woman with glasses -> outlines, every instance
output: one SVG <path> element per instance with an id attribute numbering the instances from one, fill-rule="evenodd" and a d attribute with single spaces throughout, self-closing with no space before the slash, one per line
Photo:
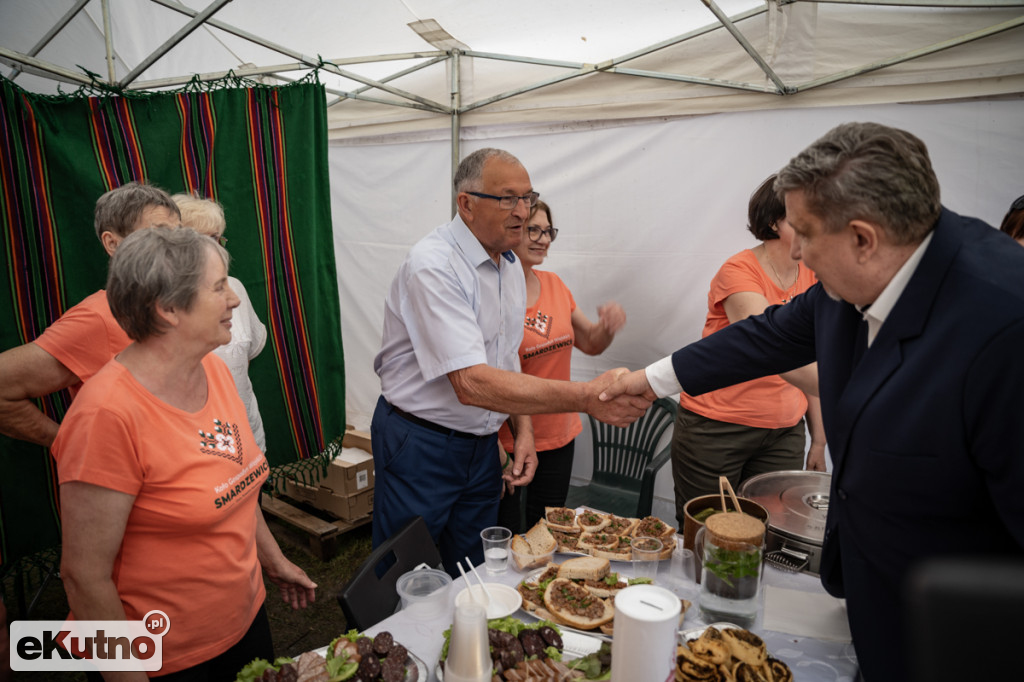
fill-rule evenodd
<path id="1" fill-rule="evenodd" d="M 261 451 L 266 452 L 265 432 L 256 396 L 248 372 L 250 363 L 263 350 L 267 336 L 266 328 L 257 316 L 245 288 L 237 278 L 228 275 L 228 283 L 240 300 L 238 308 L 234 311 L 230 342 L 217 348 L 213 352 L 224 360 L 230 369 L 239 393 L 245 405 L 249 423 Z M 222 246 L 226 246 L 227 238 L 223 236 L 226 226 L 223 207 L 216 201 L 191 194 L 177 194 L 172 197 L 180 210 L 182 224 L 213 239 Z"/>
<path id="2" fill-rule="evenodd" d="M 514 249 L 523 267 L 527 290 L 527 307 L 524 325 L 524 337 L 519 349 L 522 372 L 543 378 L 570 381 L 570 363 L 573 346 L 590 355 L 600 354 L 607 348 L 626 321 L 625 312 L 618 303 L 610 302 L 598 307 L 598 321 L 593 322 L 578 308 L 569 289 L 555 273 L 534 269 L 543 263 L 559 231 L 554 227 L 549 206 L 539 199 L 532 209 L 520 245 Z M 544 514 L 544 506 L 563 506 L 568 492 L 574 453 L 574 439 L 583 429 L 578 413 L 533 414 L 534 437 L 539 463 L 533 481 L 526 487 L 525 529 L 533 526 Z M 515 490 L 503 497 L 499 512 L 499 524 L 521 533 L 522 491 Z M 507 452 L 512 452 L 514 439 L 507 422 L 498 433 L 502 446 Z"/>
<path id="3" fill-rule="evenodd" d="M 806 414 L 812 442 L 806 457 L 807 470 L 825 471 L 825 439 L 818 399 L 805 394 L 796 384 L 810 388 L 817 385 L 817 365 L 810 365 L 779 376 L 769 376 L 695 396 L 681 393 L 672 443 L 672 462 L 677 521 L 682 528 L 686 501 L 695 497 L 718 492 L 719 475 L 726 475 L 733 487 L 761 472 L 804 469 Z M 775 175 L 771 175 L 753 192 L 748 205 L 748 229 L 761 243 L 729 258 L 712 280 L 708 296 L 708 313 L 702 335 L 708 336 L 739 320 L 762 313 L 769 305 L 784 305 L 818 281 L 814 273 L 799 261 L 790 257 L 795 232 L 786 219 L 785 206 L 773 189 Z"/>
<path id="4" fill-rule="evenodd" d="M 1006 233 L 1022 245 L 1024 245 L 1024 196 L 1019 196 L 1012 204 L 1009 210 L 1002 221 L 1000 228 L 1002 232 Z"/>

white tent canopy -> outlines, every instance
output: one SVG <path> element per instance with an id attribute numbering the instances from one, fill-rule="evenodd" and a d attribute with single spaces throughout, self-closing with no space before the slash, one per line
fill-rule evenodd
<path id="1" fill-rule="evenodd" d="M 417 130 L 449 131 L 452 125 L 469 126 L 673 116 L 741 110 L 938 100 L 1024 92 L 1024 0 L 840 0 L 825 2 L 770 0 L 583 0 L 561 2 L 522 0 L 514 4 L 436 0 L 315 1 L 219 0 L 193 10 L 173 0 L 13 0 L 0 4 L 0 60 L 15 68 L 9 74 L 30 91 L 55 91 L 55 80 L 73 84 L 90 81 L 87 70 L 106 83 L 137 90 L 180 85 L 194 77 L 213 78 L 228 72 L 272 79 L 295 79 L 323 61 L 322 77 L 331 94 L 329 123 L 332 137 L 359 137 Z"/>
<path id="2" fill-rule="evenodd" d="M 441 0 L 224 1 L 186 11 L 174 0 L 1 0 L 0 5 L 0 60 L 22 88 L 39 92 L 74 89 L 86 70 L 130 88 L 166 87 L 227 72 L 277 80 L 300 78 L 323 58 L 321 78 L 328 88 L 332 206 L 346 369 L 348 421 L 366 429 L 380 388 L 371 364 L 380 344 L 384 295 L 409 246 L 451 216 L 451 161 L 485 145 L 507 148 L 523 161 L 561 231 L 544 267 L 559 273 L 589 317 L 604 300 L 617 299 L 627 311 L 628 323 L 603 356 L 573 355 L 573 379 L 588 380 L 614 366 L 641 367 L 699 336 L 704 321 L 708 283 L 726 257 L 755 243 L 745 229 L 747 197 L 759 182 L 840 121 L 872 120 L 909 130 L 927 142 L 948 208 L 998 224 L 1011 201 L 1024 192 L 1024 0 L 984 0 L 765 4 L 756 0 L 577 0 L 506 3 Z M 672 485 L 666 468 L 656 486 L 655 513 L 671 519 Z M 585 430 L 577 447 L 575 477 L 589 478 L 589 436 Z M 207 22 L 175 41 L 197 12 Z"/>

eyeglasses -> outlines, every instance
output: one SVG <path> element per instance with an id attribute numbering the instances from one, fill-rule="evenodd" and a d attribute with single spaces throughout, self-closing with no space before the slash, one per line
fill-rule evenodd
<path id="1" fill-rule="evenodd" d="M 220 246 L 225 247 L 228 241 L 228 239 L 222 235 L 206 235 L 208 236 L 219 244 Z"/>
<path id="2" fill-rule="evenodd" d="M 1011 205 L 1010 210 L 1015 210 L 1013 211 L 1024 209 L 1024 194 L 1015 200 Z"/>
<path id="3" fill-rule="evenodd" d="M 470 191 L 465 192 L 475 197 L 493 199 L 497 201 L 500 208 L 506 210 L 513 210 L 517 205 L 521 199 L 529 209 L 535 206 L 539 198 L 539 193 L 533 192 L 523 196 L 514 196 L 512 195 L 500 196 Z"/>
<path id="4" fill-rule="evenodd" d="M 559 229 L 552 227 L 545 229 L 535 226 L 528 226 L 527 228 L 529 239 L 534 242 L 539 242 L 543 235 L 548 235 L 550 242 L 555 241 Z"/>

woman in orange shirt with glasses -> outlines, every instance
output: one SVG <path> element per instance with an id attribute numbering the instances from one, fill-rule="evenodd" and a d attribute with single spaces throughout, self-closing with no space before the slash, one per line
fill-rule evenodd
<path id="1" fill-rule="evenodd" d="M 598 307 L 598 320 L 593 322 L 578 308 L 569 289 L 555 273 L 534 269 L 545 261 L 550 246 L 558 235 L 558 229 L 554 227 L 550 207 L 542 200 L 532 208 L 520 245 L 514 250 L 524 269 L 527 291 L 524 337 L 519 349 L 522 373 L 550 379 L 570 381 L 570 363 L 573 347 L 591 355 L 601 354 L 626 322 L 625 311 L 614 300 Z M 545 506 L 563 506 L 569 489 L 574 453 L 574 439 L 583 429 L 578 413 L 558 413 L 532 415 L 534 437 L 539 463 L 532 482 L 524 489 L 516 489 L 504 495 L 499 510 L 499 524 L 520 533 L 524 528 L 520 524 L 523 495 L 525 491 L 525 528 L 531 527 L 543 516 Z M 512 452 L 514 439 L 507 422 L 498 433 L 505 452 Z"/>

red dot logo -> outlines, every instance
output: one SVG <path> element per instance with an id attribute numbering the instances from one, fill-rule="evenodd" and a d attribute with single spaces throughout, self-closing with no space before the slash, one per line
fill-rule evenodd
<path id="1" fill-rule="evenodd" d="M 143 618 L 143 624 L 148 633 L 154 636 L 162 636 L 169 630 L 170 624 L 169 617 L 163 612 L 158 610 L 154 610 L 147 613 Z"/>

